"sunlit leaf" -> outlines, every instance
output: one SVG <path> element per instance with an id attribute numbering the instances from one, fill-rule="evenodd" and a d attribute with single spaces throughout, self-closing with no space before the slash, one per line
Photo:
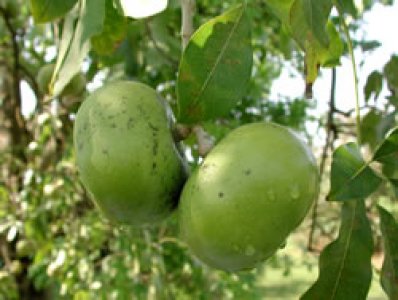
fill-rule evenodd
<path id="1" fill-rule="evenodd" d="M 358 146 L 354 143 L 348 143 L 337 148 L 333 154 L 331 170 L 331 189 L 327 200 L 336 201 L 344 201 L 358 199 L 363 199 L 367 197 L 377 189 L 381 182 L 381 180 L 374 172 L 364 161 L 362 157 Z"/>
<path id="2" fill-rule="evenodd" d="M 381 162 L 388 162 L 389 156 L 391 155 L 398 154 L 398 127 L 396 127 L 389 132 L 384 140 L 377 149 L 375 153 L 374 152 L 373 160 Z"/>
<path id="3" fill-rule="evenodd" d="M 177 90 L 179 106 L 179 122 L 190 123 L 225 116 L 237 103 L 242 97 L 246 91 L 251 72 L 253 57 L 250 36 L 250 23 L 245 12 L 245 6 L 241 5 L 209 21 L 200 27 L 194 34 L 188 44 L 181 60 L 177 82 Z"/>
<path id="4" fill-rule="evenodd" d="M 73 8 L 73 7 L 77 2 L 77 0 L 30 0 L 30 5 L 32 14 L 35 22 L 38 23 L 43 23 L 52 21 L 64 15 Z"/>
<path id="5" fill-rule="evenodd" d="M 144 18 L 157 14 L 163 11 L 167 8 L 168 2 L 167 0 L 120 0 L 120 4 L 124 12 L 124 15 L 130 17 L 137 19 Z"/>
<path id="6" fill-rule="evenodd" d="M 370 285 L 372 276 L 371 259 L 373 251 L 373 244 L 372 233 L 367 215 L 363 199 L 354 201 L 344 202 L 341 217 L 342 221 L 338 238 L 327 246 L 321 253 L 319 261 L 319 277 L 312 287 L 300 298 L 303 300 L 311 300 L 315 299 L 330 300 L 361 300 L 366 298 Z"/>
<path id="7" fill-rule="evenodd" d="M 390 299 L 398 299 L 398 224 L 392 215 L 386 210 L 380 206 L 378 206 L 378 209 L 380 217 L 380 224 L 383 237 L 384 251 L 384 259 L 381 274 L 381 284 L 384 290 Z"/>
<path id="8" fill-rule="evenodd" d="M 71 14 L 65 19 L 63 33 L 60 48 L 58 55 L 52 83 L 52 94 L 55 96 L 59 95 L 70 81 L 80 70 L 81 64 L 88 53 L 90 49 L 90 40 L 92 36 L 101 32 L 102 31 L 105 15 L 105 0 L 81 0 L 79 14 L 77 18 Z"/>

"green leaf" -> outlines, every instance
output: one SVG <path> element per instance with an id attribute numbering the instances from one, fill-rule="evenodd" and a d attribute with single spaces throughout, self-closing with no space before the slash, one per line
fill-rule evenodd
<path id="1" fill-rule="evenodd" d="M 179 107 L 179 122 L 192 123 L 225 116 L 237 103 L 242 97 L 246 91 L 251 74 L 253 55 L 251 43 L 250 23 L 245 11 L 245 5 L 239 6 L 207 22 L 196 31 L 190 40 L 183 54 L 180 64 L 177 82 L 177 91 Z"/>
<path id="2" fill-rule="evenodd" d="M 127 22 L 126 18 L 119 14 L 117 10 L 113 4 L 113 0 L 106 0 L 106 10 L 104 23 L 102 32 L 98 35 L 95 35 L 91 40 L 92 47 L 95 51 L 101 55 L 109 55 L 113 53 L 121 40 L 125 37 L 127 29 Z"/>
<path id="3" fill-rule="evenodd" d="M 381 180 L 374 172 L 364 161 L 361 155 L 358 145 L 354 143 L 348 143 L 337 148 L 333 154 L 331 170 L 331 190 L 327 198 L 331 201 L 344 201 L 362 199 L 366 198 L 377 189 L 381 182 Z"/>
<path id="4" fill-rule="evenodd" d="M 328 47 L 320 50 L 320 61 L 322 66 L 327 67 L 334 67 L 340 64 L 340 59 L 344 53 L 344 44 L 340 37 L 340 36 L 333 22 L 329 20 L 327 24 L 327 31 L 328 37 L 330 42 Z"/>
<path id="5" fill-rule="evenodd" d="M 358 16 L 358 9 L 356 8 L 354 0 L 337 0 L 337 2 L 343 13 L 345 13 L 349 14 L 355 18 Z"/>
<path id="6" fill-rule="evenodd" d="M 306 50 L 308 41 L 317 40 L 324 48 L 328 48 L 329 44 L 329 38 L 326 30 L 326 26 L 332 8 L 332 4 L 331 0 L 295 0 L 290 11 L 290 26 L 293 36 L 302 48 Z"/>
<path id="7" fill-rule="evenodd" d="M 395 157 L 398 153 L 398 127 L 396 127 L 390 131 L 387 135 L 385 139 L 379 146 L 373 156 L 373 160 L 375 161 L 384 162 L 389 162 L 389 158 L 391 155 L 395 155 Z"/>
<path id="8" fill-rule="evenodd" d="M 365 98 L 365 100 L 367 103 L 373 94 L 375 100 L 377 99 L 381 92 L 383 87 L 383 76 L 380 72 L 376 71 L 374 71 L 368 76 L 366 84 L 364 88 Z"/>
<path id="9" fill-rule="evenodd" d="M 290 24 L 289 23 L 289 19 L 291 7 L 293 3 L 296 0 L 265 0 L 266 5 L 270 8 L 270 10 L 286 25 Z"/>
<path id="10" fill-rule="evenodd" d="M 319 277 L 312 287 L 300 298 L 303 300 L 322 299 L 323 300 L 362 300 L 366 298 L 370 286 L 372 275 L 371 262 L 371 258 L 373 251 L 373 242 L 371 228 L 368 220 L 366 216 L 364 201 L 361 199 L 356 201 L 344 202 L 342 209 L 341 224 L 338 238 L 327 246 L 321 253 L 319 263 Z"/>
<path id="11" fill-rule="evenodd" d="M 379 125 L 383 118 L 383 114 L 377 110 L 371 109 L 363 118 L 360 126 L 361 136 L 361 144 L 369 144 L 370 148 L 374 149 L 384 137 L 384 134 L 380 133 Z"/>
<path id="12" fill-rule="evenodd" d="M 52 21 L 64 15 L 73 8 L 73 7 L 77 2 L 77 0 L 30 0 L 30 4 L 31 10 L 35 23 L 43 23 Z"/>
<path id="13" fill-rule="evenodd" d="M 380 206 L 378 206 L 378 209 L 380 217 L 380 224 L 383 237 L 384 251 L 384 259 L 382 268 L 381 273 L 381 284 L 384 290 L 390 299 L 398 299 L 398 224 L 392 215 L 386 210 Z"/>
<path id="14" fill-rule="evenodd" d="M 90 38 L 102 31 L 105 15 L 105 0 L 81 0 L 78 17 L 76 17 L 72 14 L 69 14 L 65 20 L 61 42 L 51 86 L 53 96 L 59 95 L 70 81 L 80 70 L 80 66 L 90 49 Z"/>
<path id="15" fill-rule="evenodd" d="M 384 74 L 386 77 L 389 89 L 395 93 L 393 94 L 398 94 L 398 55 L 393 55 L 387 64 L 385 65 L 384 70 Z"/>
<path id="16" fill-rule="evenodd" d="M 319 66 L 332 62 L 332 65 L 338 63 L 343 51 L 342 43 L 332 23 L 327 26 L 330 13 L 332 8 L 332 4 L 330 0 L 295 0 L 291 7 L 288 27 L 296 41 L 305 52 L 306 81 L 307 87 L 311 87 L 318 75 Z M 330 38 L 333 38 L 334 45 L 330 43 Z"/>

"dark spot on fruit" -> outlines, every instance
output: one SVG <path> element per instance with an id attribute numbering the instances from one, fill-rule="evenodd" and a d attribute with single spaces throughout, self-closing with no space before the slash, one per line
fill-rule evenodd
<path id="1" fill-rule="evenodd" d="M 78 145 L 78 150 L 82 150 L 84 145 L 83 142 L 79 142 Z"/>
<path id="2" fill-rule="evenodd" d="M 246 176 L 249 176 L 250 175 L 252 171 L 250 169 L 246 169 L 248 170 L 244 170 L 246 171 L 244 172 Z"/>
<path id="3" fill-rule="evenodd" d="M 116 124 L 114 123 L 112 123 L 111 126 L 111 128 L 116 128 Z"/>
<path id="4" fill-rule="evenodd" d="M 105 155 L 109 155 L 109 154 L 108 150 L 104 149 L 103 148 L 102 153 Z"/>
<path id="5" fill-rule="evenodd" d="M 158 152 L 158 143 L 157 139 L 154 139 L 154 142 L 152 150 L 154 156 L 156 156 Z"/>
<path id="6" fill-rule="evenodd" d="M 159 130 L 159 128 L 154 125 L 150 122 L 148 122 L 149 127 L 150 127 L 153 132 L 158 132 Z"/>
<path id="7" fill-rule="evenodd" d="M 127 122 L 127 129 L 132 129 L 130 128 L 134 127 L 134 119 L 131 117 L 130 117 Z"/>
<path id="8" fill-rule="evenodd" d="M 152 167 L 153 172 L 155 170 L 157 166 L 156 162 L 153 162 Z"/>
<path id="9" fill-rule="evenodd" d="M 218 196 L 219 198 L 223 198 L 224 197 L 224 193 L 223 192 L 219 192 Z"/>
<path id="10" fill-rule="evenodd" d="M 128 110 L 124 109 L 122 111 L 123 114 L 127 113 L 127 111 Z"/>

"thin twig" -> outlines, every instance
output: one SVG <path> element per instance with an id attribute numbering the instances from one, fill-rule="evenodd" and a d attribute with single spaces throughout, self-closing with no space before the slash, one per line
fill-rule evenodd
<path id="1" fill-rule="evenodd" d="M 182 40 L 182 47 L 184 50 L 188 43 L 190 38 L 194 32 L 193 19 L 194 14 L 196 5 L 195 0 L 181 0 L 182 20 L 181 36 Z"/>
<path id="2" fill-rule="evenodd" d="M 192 128 L 192 131 L 195 135 L 197 140 L 198 146 L 198 152 L 200 156 L 205 157 L 210 151 L 213 148 L 214 144 L 214 139 L 199 125 L 197 125 Z"/>
<path id="3" fill-rule="evenodd" d="M 336 84 L 336 70 L 334 67 L 332 70 L 331 92 L 330 96 L 329 109 L 327 118 L 326 129 L 326 141 L 322 153 L 320 165 L 320 176 L 319 181 L 321 182 L 324 174 L 326 162 L 328 155 L 328 150 L 332 147 L 333 143 L 337 136 L 336 127 L 334 123 L 334 114 L 336 110 L 335 104 Z M 313 250 L 314 235 L 315 229 L 317 225 L 317 214 L 318 212 L 319 196 L 315 201 L 312 212 L 311 226 L 308 243 L 307 247 L 309 251 Z"/>

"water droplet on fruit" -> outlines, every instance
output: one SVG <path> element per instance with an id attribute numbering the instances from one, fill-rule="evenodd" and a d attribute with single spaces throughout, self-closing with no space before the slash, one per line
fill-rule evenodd
<path id="1" fill-rule="evenodd" d="M 268 190 L 267 193 L 267 195 L 270 201 L 275 201 L 275 194 L 273 190 Z"/>
<path id="2" fill-rule="evenodd" d="M 254 255 L 256 251 L 254 247 L 252 245 L 248 245 L 245 250 L 245 255 L 248 256 L 252 256 Z"/>
<path id="3" fill-rule="evenodd" d="M 298 199 L 300 196 L 300 192 L 299 187 L 298 185 L 294 185 L 291 187 L 290 194 L 293 199 Z"/>

